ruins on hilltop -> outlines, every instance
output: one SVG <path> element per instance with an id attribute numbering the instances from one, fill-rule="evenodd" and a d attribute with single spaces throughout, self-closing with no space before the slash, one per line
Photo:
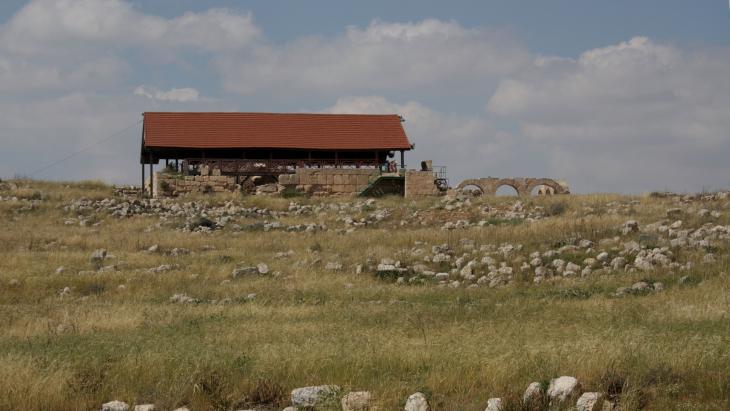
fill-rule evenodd
<path id="1" fill-rule="evenodd" d="M 205 112 L 146 112 L 143 121 L 140 160 L 142 167 L 142 193 L 155 196 L 175 196 L 190 193 L 204 193 L 242 190 L 253 193 L 297 193 L 315 195 L 379 196 L 390 194 L 408 197 L 435 196 L 447 192 L 449 184 L 443 167 L 433 167 L 430 161 L 423 161 L 417 169 L 406 169 L 404 154 L 413 148 L 402 126 L 403 118 L 394 114 L 336 114 Z M 567 187 L 551 179 L 478 179 L 465 181 L 478 188 L 476 194 L 494 194 L 500 185 L 512 186 L 520 195 L 527 194 L 537 185 L 541 194 L 567 193 Z M 154 166 L 163 160 L 165 168 L 155 173 Z M 145 165 L 149 168 L 149 179 L 145 179 Z M 465 188 L 463 182 L 457 189 Z"/>

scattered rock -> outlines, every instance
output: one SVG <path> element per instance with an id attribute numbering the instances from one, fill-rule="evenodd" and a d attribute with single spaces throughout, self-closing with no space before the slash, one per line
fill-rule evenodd
<path id="1" fill-rule="evenodd" d="M 541 408 L 544 402 L 545 394 L 541 382 L 531 382 L 528 386 L 523 396 L 523 402 L 528 409 Z"/>
<path id="2" fill-rule="evenodd" d="M 502 411 L 503 407 L 502 406 L 502 402 L 501 398 L 490 398 L 487 403 L 487 407 L 486 407 L 485 411 Z"/>
<path id="3" fill-rule="evenodd" d="M 576 404 L 577 411 L 610 411 L 612 408 L 612 404 L 604 400 L 604 394 L 597 392 L 586 392 L 579 398 Z"/>
<path id="4" fill-rule="evenodd" d="M 154 411 L 157 409 L 156 408 L 154 404 L 144 404 L 140 405 L 136 405 L 133 410 L 134 411 Z"/>
<path id="5" fill-rule="evenodd" d="M 101 411 L 128 411 L 130 406 L 126 403 L 121 401 L 115 400 L 113 401 L 102 404 L 102 406 Z"/>
<path id="6" fill-rule="evenodd" d="M 101 263 L 107 256 L 107 250 L 105 249 L 97 249 L 92 253 L 90 257 L 90 261 L 93 263 Z"/>
<path id="7" fill-rule="evenodd" d="M 547 394 L 552 403 L 562 403 L 570 398 L 578 395 L 580 389 L 580 385 L 577 379 L 570 376 L 563 376 L 551 380 L 548 389 Z"/>
<path id="8" fill-rule="evenodd" d="M 329 271 L 338 271 L 342 270 L 343 266 L 341 263 L 337 262 L 328 262 L 325 267 L 326 270 Z"/>
<path id="9" fill-rule="evenodd" d="M 340 387 L 335 385 L 322 385 L 318 386 L 314 386 L 298 388 L 291 391 L 291 402 L 296 407 L 314 407 L 322 404 L 332 399 L 336 396 L 340 389 Z"/>
<path id="10" fill-rule="evenodd" d="M 200 300 L 190 297 L 183 293 L 184 294 L 175 294 L 168 300 L 172 303 L 185 304 L 193 304 L 198 303 L 201 301 Z"/>
<path id="11" fill-rule="evenodd" d="M 269 273 L 269 268 L 267 264 L 263 263 L 259 263 L 257 266 L 257 270 L 259 274 L 265 275 L 265 274 Z"/>
<path id="12" fill-rule="evenodd" d="M 430 407 L 426 397 L 423 393 L 417 392 L 408 397 L 403 411 L 430 411 Z"/>
<path id="13" fill-rule="evenodd" d="M 341 403 L 342 411 L 365 411 L 369 410 L 371 401 L 371 393 L 367 391 L 359 391 L 355 392 L 350 392 L 341 398 Z"/>

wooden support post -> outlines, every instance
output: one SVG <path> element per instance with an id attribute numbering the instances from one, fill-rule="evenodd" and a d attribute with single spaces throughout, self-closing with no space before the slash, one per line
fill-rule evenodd
<path id="1" fill-rule="evenodd" d="M 154 177 L 154 172 L 152 160 L 151 156 L 150 155 L 149 172 L 150 176 L 149 193 L 150 197 L 152 197 L 154 193 L 153 191 Z"/>
<path id="2" fill-rule="evenodd" d="M 400 151 L 401 157 L 401 169 L 405 168 L 404 159 L 404 150 L 402 150 Z"/>
<path id="3" fill-rule="evenodd" d="M 181 171 L 179 169 L 179 162 L 178 158 L 175 158 L 175 166 L 176 172 L 177 172 Z"/>
<path id="4" fill-rule="evenodd" d="M 141 190 L 140 194 L 144 197 L 145 191 L 145 165 L 143 162 L 141 165 L 141 175 L 142 181 L 141 186 Z"/>

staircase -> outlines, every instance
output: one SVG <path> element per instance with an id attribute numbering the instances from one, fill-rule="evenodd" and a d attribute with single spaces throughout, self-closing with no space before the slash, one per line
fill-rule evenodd
<path id="1" fill-rule="evenodd" d="M 404 196 L 405 178 L 399 175 L 379 175 L 370 182 L 358 195 L 360 197 L 381 197 L 385 195 L 397 195 Z"/>

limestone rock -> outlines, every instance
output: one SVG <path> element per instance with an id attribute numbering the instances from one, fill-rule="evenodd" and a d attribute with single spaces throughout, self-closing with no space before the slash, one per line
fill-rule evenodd
<path id="1" fill-rule="evenodd" d="M 503 407 L 502 406 L 502 402 L 501 398 L 490 398 L 487 403 L 487 407 L 486 407 L 485 411 L 502 411 Z"/>
<path id="2" fill-rule="evenodd" d="M 531 382 L 528 386 L 523 395 L 523 402 L 528 409 L 539 408 L 543 404 L 545 395 L 544 391 L 540 382 Z"/>
<path id="3" fill-rule="evenodd" d="M 579 398 L 576 404 L 577 411 L 596 411 L 611 410 L 612 406 L 610 402 L 604 400 L 604 394 L 597 392 L 586 392 Z"/>
<path id="4" fill-rule="evenodd" d="M 406 411 L 430 411 L 430 407 L 426 398 L 425 395 L 419 392 L 416 392 L 408 397 L 404 409 Z"/>
<path id="5" fill-rule="evenodd" d="M 365 411 L 369 410 L 372 397 L 370 392 L 366 391 L 359 391 L 355 392 L 350 392 L 341 398 L 341 403 L 342 411 Z"/>
<path id="6" fill-rule="evenodd" d="M 339 386 L 333 385 L 321 385 L 319 386 L 313 386 L 298 388 L 294 389 L 291 393 L 291 403 L 297 407 L 314 407 L 323 403 L 335 396 L 340 389 Z"/>
<path id="7" fill-rule="evenodd" d="M 143 404 L 141 405 L 136 405 L 133 410 L 134 411 L 155 411 L 156 409 L 154 404 Z"/>
<path id="8" fill-rule="evenodd" d="M 580 384 L 576 378 L 569 376 L 563 376 L 551 380 L 548 389 L 547 394 L 551 401 L 551 402 L 562 403 L 574 396 L 577 396 L 580 390 Z"/>
<path id="9" fill-rule="evenodd" d="M 97 249 L 92 253 L 90 257 L 90 261 L 93 263 L 99 263 L 103 261 L 107 256 L 107 250 L 103 249 Z"/>
<path id="10" fill-rule="evenodd" d="M 263 275 L 268 273 L 269 272 L 269 268 L 267 264 L 263 263 L 261 263 L 257 265 L 257 269 L 258 273 Z"/>
<path id="11" fill-rule="evenodd" d="M 102 406 L 101 411 L 128 411 L 130 406 L 126 403 L 121 401 L 115 400 L 102 404 Z"/>

